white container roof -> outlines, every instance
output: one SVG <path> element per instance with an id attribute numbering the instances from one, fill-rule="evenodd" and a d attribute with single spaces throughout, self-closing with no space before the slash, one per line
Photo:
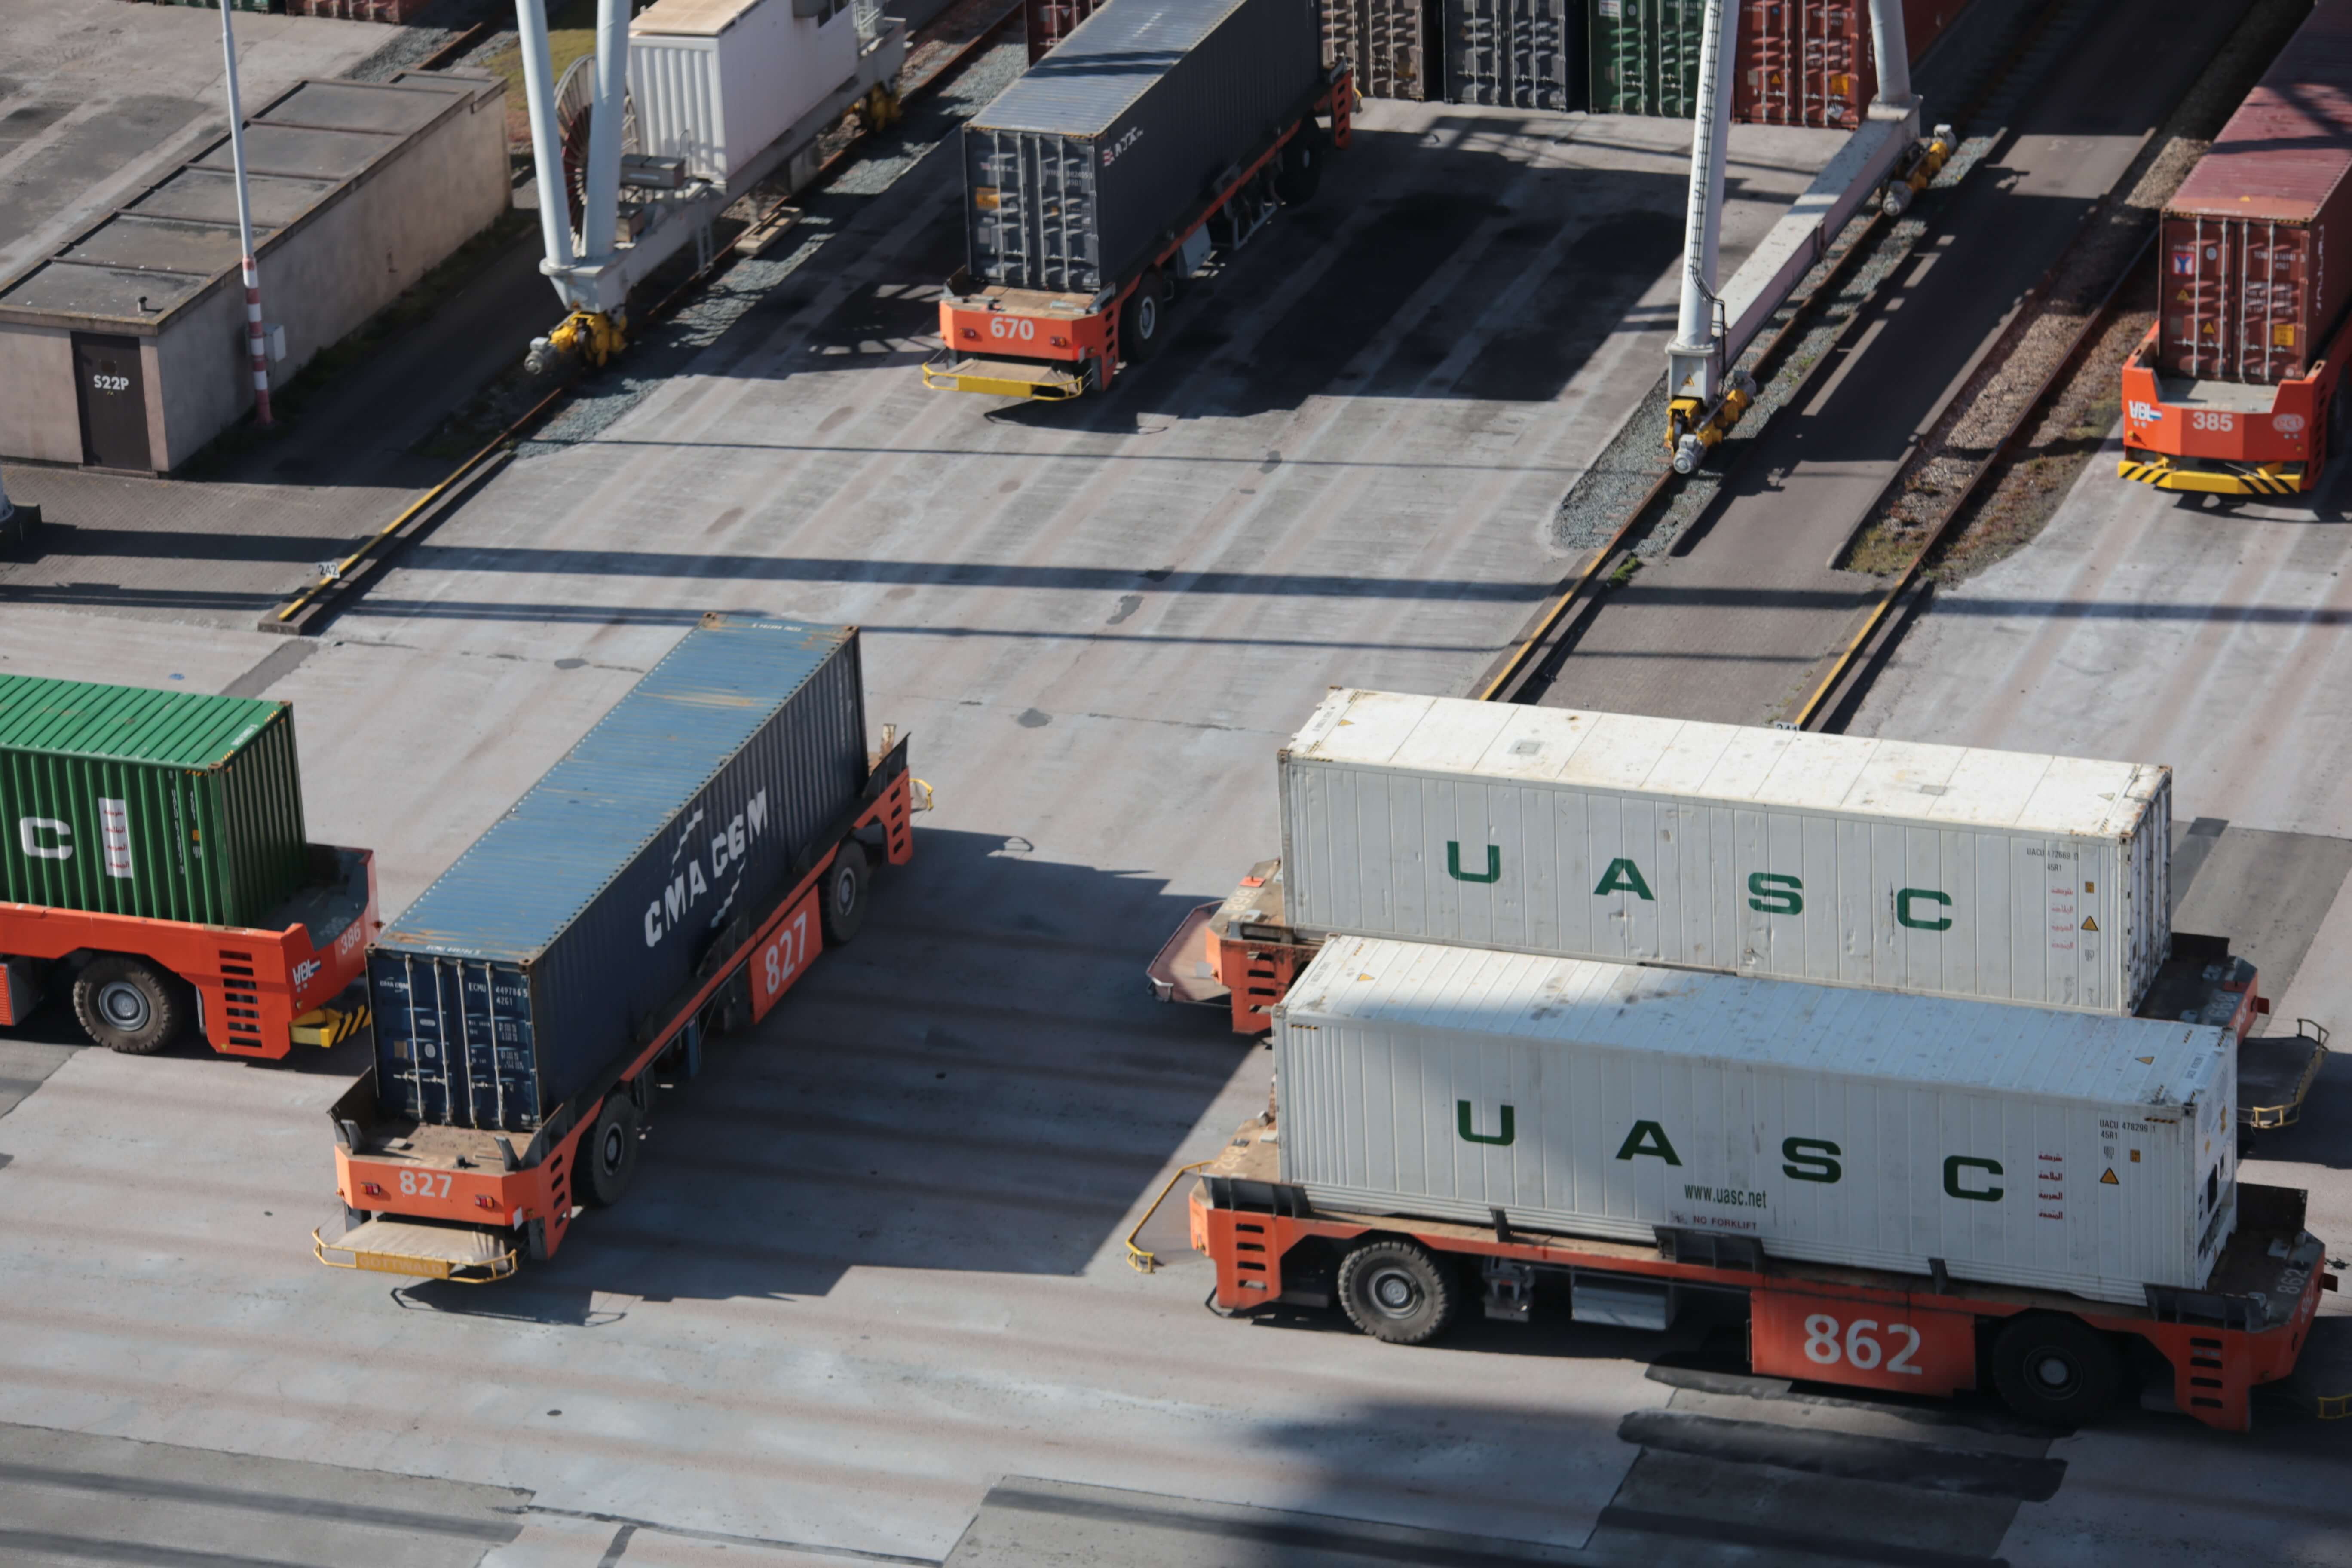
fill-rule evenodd
<path id="1" fill-rule="evenodd" d="M 1548 709 L 1341 688 L 1331 691 L 1286 748 L 1288 759 L 1712 800 L 1731 804 L 1861 815 L 1937 826 L 2123 840 L 2135 833 L 2170 772 L 2164 766 L 1561 709 Z"/>
<path id="2" fill-rule="evenodd" d="M 1837 1074 L 1872 1079 L 2123 1105 L 2179 1106 L 2215 1090 L 2232 1062 L 2222 1026 L 2037 1008 L 2007 1003 L 1931 996 L 1360 937 L 1328 940 L 1277 1011 L 1289 1024 L 1349 1021 L 1374 1026 L 1407 1026 Z"/>

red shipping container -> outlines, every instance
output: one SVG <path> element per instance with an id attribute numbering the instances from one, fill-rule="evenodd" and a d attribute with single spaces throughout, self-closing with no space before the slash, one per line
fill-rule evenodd
<path id="1" fill-rule="evenodd" d="M 1033 66 L 1097 8 L 1097 0 L 1024 0 L 1024 17 L 1029 64 Z"/>
<path id="2" fill-rule="evenodd" d="M 1737 122 L 1797 125 L 1830 129 L 1851 129 L 1861 122 L 1878 90 L 1874 38 L 1867 0 L 1745 0 L 1740 8 L 1733 118 Z M 1906 55 L 1915 63 L 1966 6 L 1969 0 L 1904 0 Z"/>
<path id="3" fill-rule="evenodd" d="M 2163 210 L 2159 253 L 2161 295 L 2158 367 L 2165 375 L 2267 384 L 2306 376 L 2352 295 L 2352 258 L 2330 254 L 2352 241 L 2352 0 L 2323 0 Z"/>

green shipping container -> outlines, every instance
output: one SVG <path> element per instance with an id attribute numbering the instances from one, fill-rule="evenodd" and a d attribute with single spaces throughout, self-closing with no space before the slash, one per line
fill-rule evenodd
<path id="1" fill-rule="evenodd" d="M 236 927 L 258 924 L 301 884 L 306 869 L 306 837 L 290 705 L 281 702 L 0 675 L 0 900 Z"/>
<path id="2" fill-rule="evenodd" d="M 1688 118 L 1696 112 L 1698 65 L 1705 29 L 1706 0 L 1591 0 L 1591 106 L 1592 112 Z"/>

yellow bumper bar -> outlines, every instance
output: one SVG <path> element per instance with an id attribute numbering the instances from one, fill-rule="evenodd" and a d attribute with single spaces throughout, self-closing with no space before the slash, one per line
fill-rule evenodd
<path id="1" fill-rule="evenodd" d="M 380 1218 L 364 1221 L 331 1242 L 313 1230 L 314 1256 L 330 1267 L 479 1284 L 507 1278 L 517 1272 L 518 1253 L 499 1236 L 484 1229 Z"/>
<path id="2" fill-rule="evenodd" d="M 2250 470 L 2177 467 L 2164 457 L 2145 461 L 2126 458 L 2118 462 L 2118 477 L 2169 491 L 2231 495 L 2294 495 L 2303 490 L 2305 469 L 2298 465 L 2265 464 Z"/>
<path id="3" fill-rule="evenodd" d="M 362 1005 L 355 1007 L 345 1008 L 331 1006 L 315 1009 L 298 1017 L 289 1028 L 294 1044 L 331 1047 L 349 1038 L 372 1020 L 368 1005 Z"/>
<path id="4" fill-rule="evenodd" d="M 934 390 L 948 390 L 1036 400 L 1066 400 L 1080 396 L 1091 384 L 1090 372 L 1086 365 L 1004 359 L 961 357 L 942 352 L 925 363 L 921 369 L 926 386 Z"/>

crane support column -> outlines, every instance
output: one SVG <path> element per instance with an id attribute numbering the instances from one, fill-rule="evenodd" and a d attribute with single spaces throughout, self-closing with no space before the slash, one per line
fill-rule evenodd
<path id="1" fill-rule="evenodd" d="M 543 0 L 516 0 L 520 50 L 533 148 L 536 189 L 544 254 L 541 270 L 554 281 L 558 293 L 568 306 L 576 303 L 562 277 L 572 265 L 569 209 L 555 111 L 548 29 Z"/>
<path id="2" fill-rule="evenodd" d="M 1916 108 L 1909 77 L 1907 46 L 1902 0 L 1870 0 L 1869 9 L 1873 29 L 1874 58 L 1878 80 L 1877 101 L 1899 111 Z"/>
<path id="3" fill-rule="evenodd" d="M 594 77 L 595 89 L 583 185 L 582 247 L 583 262 L 609 260 L 616 246 L 618 192 L 625 117 L 630 7 L 627 0 L 599 0 Z"/>
<path id="4" fill-rule="evenodd" d="M 1694 125 L 1685 247 L 1676 338 L 1669 346 L 1669 426 L 1666 442 L 1678 472 L 1692 472 L 1703 452 L 1747 406 L 1742 394 L 1737 408 L 1725 408 L 1728 361 L 1718 323 L 1717 279 L 1738 9 L 1727 0 L 1708 0 L 1699 62 L 1697 107 Z"/>

